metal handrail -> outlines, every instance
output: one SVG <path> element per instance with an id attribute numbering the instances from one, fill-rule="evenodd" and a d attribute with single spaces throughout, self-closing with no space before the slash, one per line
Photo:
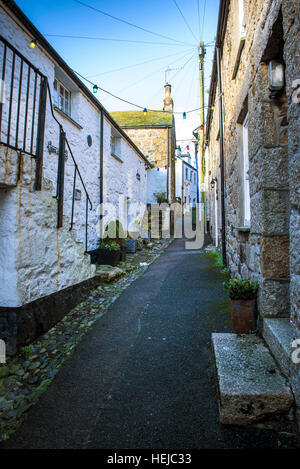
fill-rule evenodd
<path id="1" fill-rule="evenodd" d="M 86 197 L 85 232 L 85 243 L 87 251 L 88 217 L 88 207 L 91 211 L 93 206 L 70 145 L 67 139 L 62 125 L 55 116 L 48 78 L 0 34 L 0 42 L 3 46 L 2 71 L 0 78 L 4 85 L 5 77 L 9 78 L 9 104 L 7 117 L 5 113 L 5 131 L 3 129 L 3 103 L 0 101 L 0 143 L 10 148 L 35 158 L 37 162 L 36 181 L 36 189 L 40 191 L 42 176 L 45 116 L 47 103 L 47 93 L 49 98 L 51 115 L 60 128 L 60 145 L 68 147 L 74 166 L 72 205 L 70 230 L 72 230 L 74 222 L 74 206 L 77 174 L 81 182 Z M 62 226 L 64 177 L 64 154 L 60 150 L 56 197 L 58 201 L 58 227 Z M 20 123 L 22 97 L 25 93 L 24 110 L 24 117 Z M 16 97 L 16 112 L 13 112 L 13 101 Z M 10 69 L 8 67 L 10 55 L 11 59 Z M 25 81 L 25 89 L 23 90 L 23 81 Z M 38 112 L 38 120 L 36 120 L 36 112 Z M 11 131 L 15 124 L 15 132 Z M 38 89 L 41 91 L 38 99 Z M 10 74 L 6 75 L 8 69 Z"/>
<path id="2" fill-rule="evenodd" d="M 70 227 L 69 231 L 71 231 L 73 227 L 75 198 L 76 182 L 77 173 L 80 179 L 86 198 L 86 205 L 85 212 L 86 210 L 85 219 L 85 249 L 87 252 L 88 234 L 88 205 L 90 205 L 90 211 L 93 207 L 92 202 L 89 195 L 80 172 L 78 165 L 76 161 L 69 142 L 65 136 L 65 142 L 67 146 L 71 156 L 74 165 L 73 188 L 72 198 L 71 219 Z M 53 103 L 51 95 L 51 92 L 48 80 L 47 81 L 47 86 L 49 98 L 50 106 L 50 110 L 53 118 L 59 126 L 61 132 L 64 132 L 63 126 L 54 115 Z M 56 196 L 58 198 L 58 190 Z"/>

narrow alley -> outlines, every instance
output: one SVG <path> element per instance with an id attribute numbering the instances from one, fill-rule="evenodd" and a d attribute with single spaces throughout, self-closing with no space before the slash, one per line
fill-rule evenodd
<path id="1" fill-rule="evenodd" d="M 9 440 L 1 444 L 1 448 L 80 448 L 157 449 L 180 448 L 193 449 L 216 448 L 276 448 L 279 440 L 288 447 L 294 443 L 287 436 L 265 429 L 261 426 L 246 429 L 221 426 L 219 422 L 214 366 L 211 350 L 211 332 L 230 331 L 230 317 L 226 298 L 222 290 L 222 276 L 215 268 L 213 262 L 204 251 L 189 251 L 184 249 L 184 240 L 175 240 L 161 257 L 153 263 L 143 275 L 128 287 L 80 343 L 70 360 L 65 364 L 50 387 L 28 414 L 23 424 Z"/>
<path id="2" fill-rule="evenodd" d="M 211 449 L 300 449 L 300 260 L 300 1 L 290 0 L 174 0 L 149 2 L 108 0 L 0 0 L 0 449 L 92 449 L 137 453 L 176 454 Z M 167 465 L 196 462 L 167 460 Z M 166 464 L 150 458 L 146 464 Z"/>

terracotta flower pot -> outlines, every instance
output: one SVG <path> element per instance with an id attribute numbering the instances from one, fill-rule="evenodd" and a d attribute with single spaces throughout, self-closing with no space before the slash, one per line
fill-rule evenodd
<path id="1" fill-rule="evenodd" d="M 256 299 L 250 300 L 234 300 L 230 299 L 231 309 L 232 325 L 233 333 L 240 334 L 248 334 L 255 330 L 257 326 L 256 321 Z"/>

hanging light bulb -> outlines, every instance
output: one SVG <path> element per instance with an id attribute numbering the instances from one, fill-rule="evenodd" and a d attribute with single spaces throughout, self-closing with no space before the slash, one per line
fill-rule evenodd
<path id="1" fill-rule="evenodd" d="M 183 119 L 186 119 L 186 112 L 184 112 L 183 115 Z"/>
<path id="2" fill-rule="evenodd" d="M 36 39 L 32 39 L 30 44 L 30 48 L 34 49 L 35 48 L 37 43 Z"/>
<path id="3" fill-rule="evenodd" d="M 143 114 L 146 115 L 147 115 L 147 110 L 145 107 L 143 110 Z"/>
<path id="4" fill-rule="evenodd" d="M 211 107 L 212 112 L 215 108 L 215 106 L 213 104 Z"/>
<path id="5" fill-rule="evenodd" d="M 99 86 L 95 85 L 93 87 L 93 93 L 97 93 L 98 89 L 98 87 Z"/>

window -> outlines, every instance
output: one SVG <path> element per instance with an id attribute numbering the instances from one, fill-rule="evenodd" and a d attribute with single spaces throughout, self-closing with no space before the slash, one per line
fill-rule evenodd
<path id="1" fill-rule="evenodd" d="M 236 57 L 235 62 L 233 70 L 232 79 L 236 78 L 240 65 L 242 52 L 244 48 L 246 39 L 246 26 L 245 19 L 244 0 L 237 0 L 238 17 L 236 21 L 238 25 L 238 30 L 236 34 L 236 40 L 234 41 L 236 45 L 236 50 L 233 52 Z"/>
<path id="2" fill-rule="evenodd" d="M 55 79 L 54 82 L 54 105 L 68 116 L 71 116 L 71 93 L 59 80 Z"/>
<path id="3" fill-rule="evenodd" d="M 239 0 L 239 6 L 238 4 L 239 10 L 239 29 L 240 39 L 245 37 L 246 33 L 245 15 L 244 6 L 244 0 Z"/>
<path id="4" fill-rule="evenodd" d="M 111 155 L 115 157 L 118 161 L 123 162 L 121 158 L 121 138 L 118 132 L 113 128 L 111 130 Z"/>
<path id="5" fill-rule="evenodd" d="M 250 221 L 251 217 L 250 210 L 250 198 L 249 175 L 249 167 L 248 144 L 248 113 L 243 122 L 243 163 L 242 161 L 243 169 L 243 187 L 244 205 L 243 203 L 244 209 L 244 226 L 250 226 Z"/>
<path id="6" fill-rule="evenodd" d="M 196 173 L 194 173 L 194 182 L 196 185 Z"/>
<path id="7" fill-rule="evenodd" d="M 186 173 L 186 180 L 188 180 L 188 169 L 187 167 L 185 171 Z"/>

